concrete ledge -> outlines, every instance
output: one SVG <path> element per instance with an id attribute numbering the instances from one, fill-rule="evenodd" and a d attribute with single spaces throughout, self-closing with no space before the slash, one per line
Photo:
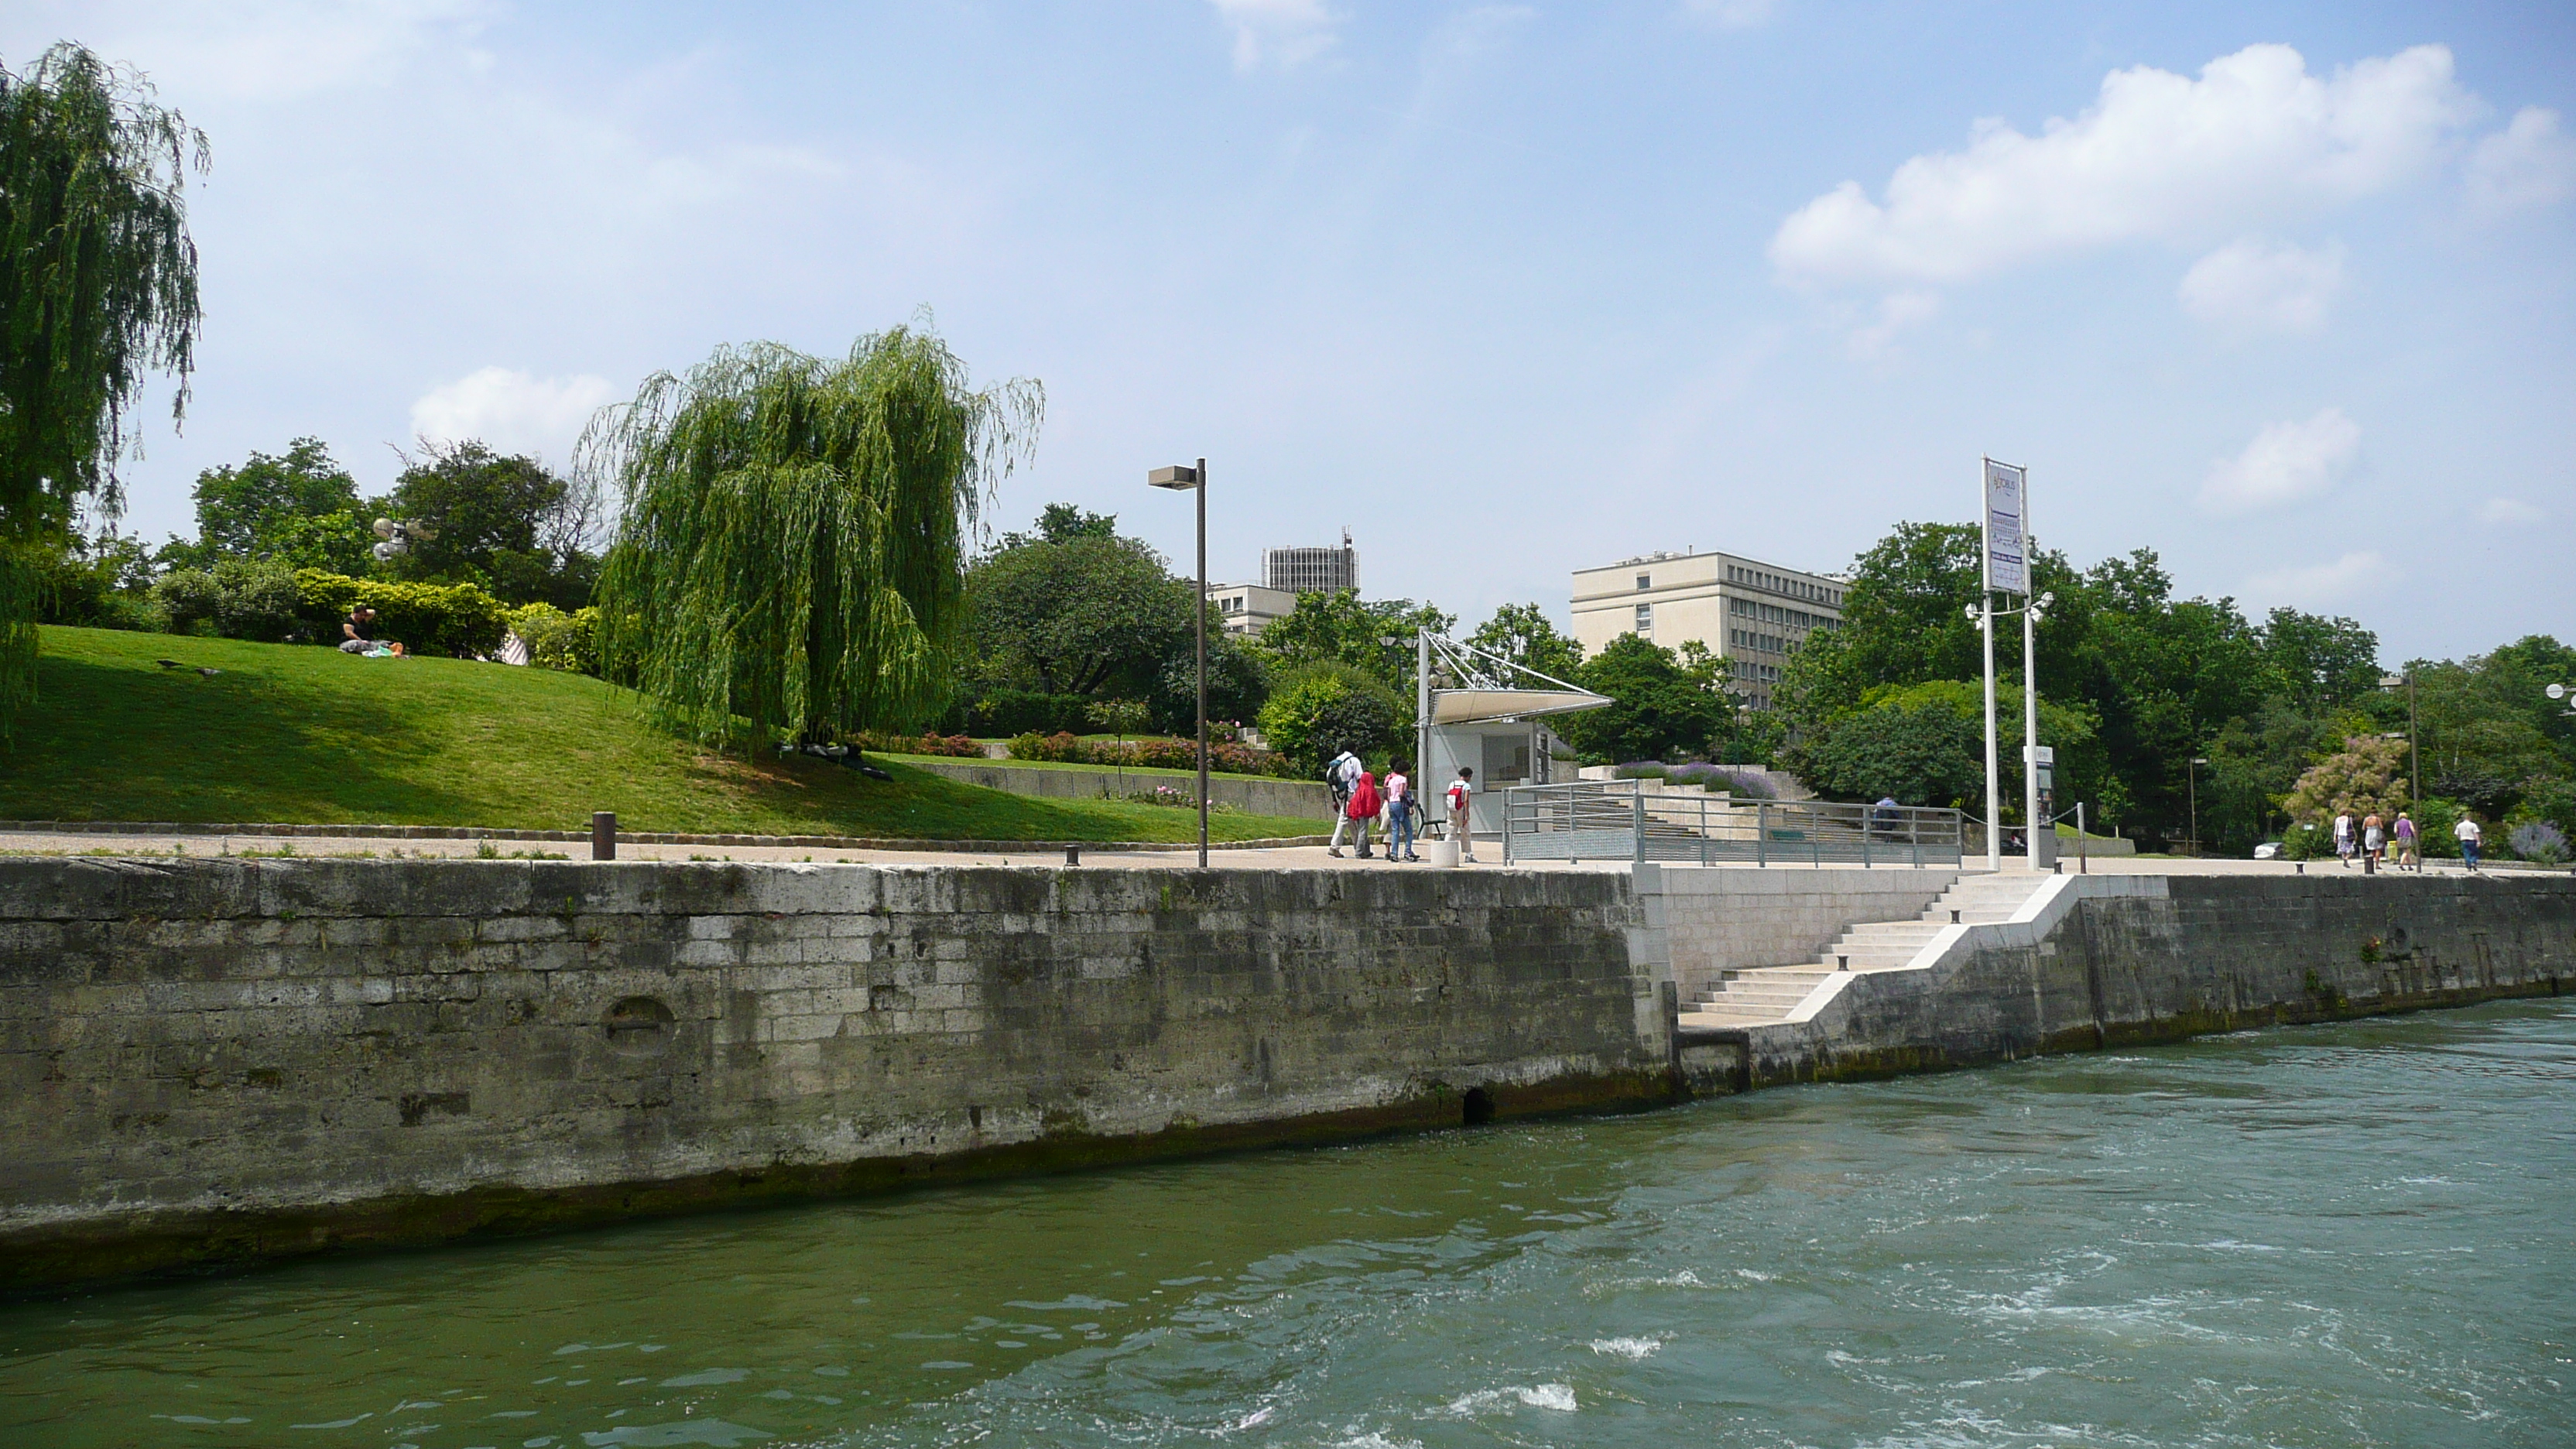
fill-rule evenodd
<path id="1" fill-rule="evenodd" d="M 228 836 L 418 840 L 474 840 L 589 843 L 589 831 L 374 824 L 341 825 L 331 824 L 62 821 L 0 821 L 0 833 L 213 837 Z M 647 844 L 985 853 L 1051 851 L 1072 848 L 1128 852 L 1196 852 L 1196 842 L 1127 842 L 1092 840 L 977 840 L 621 831 L 618 841 Z M 1210 850 L 1274 849 L 1327 843 L 1328 832 L 1314 835 L 1210 842 Z"/>

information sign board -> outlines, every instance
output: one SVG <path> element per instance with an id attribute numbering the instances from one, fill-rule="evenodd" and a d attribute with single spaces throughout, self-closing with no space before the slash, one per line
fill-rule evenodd
<path id="1" fill-rule="evenodd" d="M 2026 542 L 2026 476 L 2023 468 L 1986 459 L 1984 465 L 1984 526 L 1986 585 L 1989 590 L 2025 595 L 2029 594 Z"/>

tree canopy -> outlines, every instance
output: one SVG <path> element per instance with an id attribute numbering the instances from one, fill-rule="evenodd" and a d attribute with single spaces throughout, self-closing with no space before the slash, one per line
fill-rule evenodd
<path id="1" fill-rule="evenodd" d="M 1043 693 L 1090 694 L 1106 688 L 1135 699 L 1148 690 L 1194 624 L 1192 587 L 1172 574 L 1166 562 L 1142 541 L 1115 536 L 1113 519 L 1090 515 L 1101 526 L 1046 527 L 1046 522 L 1064 523 L 1052 507 L 1038 535 L 1006 534 L 1001 548 L 974 563 L 967 577 L 974 647 L 985 671 L 1003 679 L 1024 678 Z"/>
<path id="2" fill-rule="evenodd" d="M 635 399 L 598 419 L 585 439 L 585 460 L 619 485 L 626 505 L 600 581 L 602 648 L 612 670 L 634 684 L 694 737 L 746 747 L 765 738 L 818 739 L 874 728 L 917 729 L 949 701 L 965 625 L 965 537 L 989 488 L 1027 452 L 1043 413 L 1043 391 L 1031 380 L 972 390 L 964 363 L 929 331 L 903 327 L 858 339 L 845 359 L 816 359 L 771 342 L 721 350 L 685 374 L 648 377 Z"/>
<path id="3" fill-rule="evenodd" d="M 1550 723 L 1587 758 L 1614 763 L 1649 760 L 1675 761 L 1704 758 L 1728 738 L 1735 713 L 1734 697 L 1725 689 L 1717 662 L 1699 649 L 1689 659 L 1634 634 L 1622 634 L 1581 665 L 1572 682 L 1615 701 L 1611 706 L 1559 717 Z"/>

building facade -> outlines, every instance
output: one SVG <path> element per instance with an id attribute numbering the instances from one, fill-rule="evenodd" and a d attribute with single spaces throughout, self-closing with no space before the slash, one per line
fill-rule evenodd
<path id="1" fill-rule="evenodd" d="M 1295 593 L 1258 584 L 1240 583 L 1211 585 L 1207 595 L 1211 617 L 1225 634 L 1240 636 L 1257 636 L 1271 622 L 1292 612 L 1298 599 Z"/>
<path id="2" fill-rule="evenodd" d="M 1623 634 L 1633 633 L 1671 649 L 1695 640 L 1728 663 L 1738 696 L 1750 708 L 1768 708 L 1788 656 L 1816 631 L 1839 624 L 1845 583 L 1833 576 L 1797 570 L 1738 555 L 1660 552 L 1572 574 L 1572 632 L 1589 657 Z"/>
<path id="3" fill-rule="evenodd" d="M 1294 595 L 1307 592 L 1325 592 L 1358 588 L 1355 550 L 1349 530 L 1344 530 L 1340 546 L 1267 548 L 1262 551 L 1262 582 L 1268 589 Z"/>

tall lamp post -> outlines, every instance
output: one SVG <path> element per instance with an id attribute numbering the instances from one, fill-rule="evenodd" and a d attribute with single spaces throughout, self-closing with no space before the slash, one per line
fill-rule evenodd
<path id="1" fill-rule="evenodd" d="M 1207 661 L 1207 547 L 1206 462 L 1200 457 L 1194 466 L 1176 465 L 1152 470 L 1147 478 L 1150 486 L 1177 491 L 1190 491 L 1196 494 L 1197 573 L 1196 644 L 1197 781 L 1198 799 L 1198 866 L 1204 870 L 1209 864 Z"/>
<path id="2" fill-rule="evenodd" d="M 2187 789 L 2189 800 L 2191 838 L 2195 857 L 2204 854 L 2197 829 L 2196 786 L 2197 767 L 2205 766 L 2210 762 L 2204 757 L 2192 757 L 2187 767 Z"/>
<path id="3" fill-rule="evenodd" d="M 2403 676 L 2383 676 L 2380 682 L 2381 688 L 2392 690 L 2402 685 L 2406 691 L 2409 716 L 2409 725 L 2406 737 L 2408 743 L 2410 788 L 2410 799 L 2420 805 L 2422 798 L 2420 782 L 2420 750 L 2418 745 L 2415 682 L 2411 666 Z"/>

